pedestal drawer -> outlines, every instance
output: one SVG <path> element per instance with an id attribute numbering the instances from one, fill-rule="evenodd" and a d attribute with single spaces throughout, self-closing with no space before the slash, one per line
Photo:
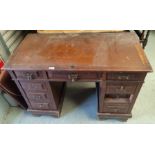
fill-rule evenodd
<path id="1" fill-rule="evenodd" d="M 24 81 L 20 81 L 21 86 L 22 86 L 25 91 L 35 92 L 39 92 L 37 91 L 41 92 L 44 91 L 42 92 L 47 91 L 48 91 L 47 83 L 45 82 L 40 82 L 32 81 L 34 82 L 30 81 L 32 82 Z"/>
<path id="2" fill-rule="evenodd" d="M 32 93 L 26 92 L 28 98 L 30 102 L 38 102 L 36 103 L 49 102 L 50 101 L 50 97 L 48 93 Z"/>
<path id="3" fill-rule="evenodd" d="M 124 107 L 120 106 L 112 106 L 108 105 L 110 106 L 105 106 L 102 111 L 102 112 L 107 113 L 117 113 L 121 114 L 122 113 L 123 114 L 128 113 L 129 106 Z"/>
<path id="4" fill-rule="evenodd" d="M 44 103 L 46 102 L 42 103 L 37 103 L 31 102 L 31 108 L 37 110 L 50 110 L 51 108 L 50 107 L 50 103 Z"/>
<path id="5" fill-rule="evenodd" d="M 112 81 L 114 82 L 107 82 L 106 87 L 106 94 L 133 94 L 135 91 L 137 87 L 138 83 L 134 82 L 118 82 Z"/>
<path id="6" fill-rule="evenodd" d="M 127 98 L 106 98 L 105 97 L 103 106 L 102 108 L 102 112 L 117 113 L 127 113 L 130 105 L 130 100 Z"/>

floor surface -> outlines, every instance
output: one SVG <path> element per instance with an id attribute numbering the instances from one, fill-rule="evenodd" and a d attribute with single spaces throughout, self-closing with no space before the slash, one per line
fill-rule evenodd
<path id="1" fill-rule="evenodd" d="M 108 119 L 110 120 L 99 120 L 96 115 L 97 109 L 97 98 L 96 94 L 95 85 L 94 83 L 69 83 L 67 87 L 67 92 L 66 90 L 65 98 L 63 104 L 62 113 L 60 118 L 56 118 L 49 116 L 34 116 L 30 113 L 15 107 L 11 107 L 8 111 L 3 118 L 0 123 L 16 123 L 29 124 L 33 123 L 37 124 L 50 123 L 63 123 L 67 124 L 76 123 L 78 124 L 83 123 L 87 124 L 89 123 L 93 124 L 100 123 L 100 124 L 104 123 L 108 124 L 109 123 L 155 123 L 155 72 L 148 74 L 145 80 L 145 82 L 136 101 L 136 103 L 133 109 L 132 113 L 133 117 L 127 120 L 129 121 L 125 122 L 122 122 L 118 120 Z M 148 44 L 145 50 L 145 52 L 153 68 L 154 71 L 155 69 L 155 31 L 153 32 L 151 32 L 151 33 Z"/>

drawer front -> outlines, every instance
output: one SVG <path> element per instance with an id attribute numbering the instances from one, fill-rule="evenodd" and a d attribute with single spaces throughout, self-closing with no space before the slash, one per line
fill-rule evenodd
<path id="1" fill-rule="evenodd" d="M 31 108 L 35 110 L 49 110 L 50 108 L 50 104 L 48 103 L 43 102 L 45 103 L 35 103 L 31 102 Z"/>
<path id="2" fill-rule="evenodd" d="M 128 106 L 130 104 L 132 99 L 128 98 L 105 98 L 104 101 L 104 105 L 108 105 L 112 106 L 110 105 L 115 106 L 123 106 L 121 107 Z"/>
<path id="3" fill-rule="evenodd" d="M 130 104 L 128 103 L 121 103 L 117 102 L 119 103 L 107 103 L 109 104 L 105 103 L 104 102 L 104 106 L 107 107 L 120 108 L 128 108 Z"/>
<path id="4" fill-rule="evenodd" d="M 48 71 L 48 76 L 49 78 L 57 81 L 62 80 L 75 82 L 73 81 L 89 81 L 93 80 L 91 81 L 100 80 L 101 78 L 104 79 L 105 79 L 105 74 L 104 74 L 100 72 L 67 72 L 61 71 L 63 72 L 55 71 L 57 72 Z"/>
<path id="5" fill-rule="evenodd" d="M 107 105 L 103 107 L 102 112 L 107 113 L 116 113 L 123 114 L 128 113 L 129 106 L 117 106 L 111 105 Z"/>
<path id="6" fill-rule="evenodd" d="M 29 82 L 25 81 L 27 82 L 23 81 L 21 82 L 20 83 L 24 90 L 33 92 L 40 91 L 47 91 L 48 90 L 46 82 Z"/>
<path id="7" fill-rule="evenodd" d="M 20 79 L 23 80 L 21 79 L 28 80 L 43 79 L 46 79 L 46 74 L 44 72 L 40 71 L 14 71 L 15 74 L 17 79 Z"/>
<path id="8" fill-rule="evenodd" d="M 116 82 L 107 82 L 106 90 L 106 94 L 133 94 L 135 91 L 137 87 L 136 83 L 130 83 Z"/>
<path id="9" fill-rule="evenodd" d="M 46 102 L 50 101 L 50 98 L 48 94 L 46 93 L 26 93 L 28 98 L 30 102 L 35 102 L 39 103 Z"/>
<path id="10" fill-rule="evenodd" d="M 146 75 L 146 73 L 129 73 L 121 72 L 118 72 L 114 73 L 107 73 L 107 80 L 126 80 L 124 81 L 129 80 L 130 80 L 133 81 L 131 80 L 143 81 Z"/>

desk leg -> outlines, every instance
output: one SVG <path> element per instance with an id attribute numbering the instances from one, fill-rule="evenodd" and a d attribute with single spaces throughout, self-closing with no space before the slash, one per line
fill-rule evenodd
<path id="1" fill-rule="evenodd" d="M 99 113 L 102 112 L 102 108 L 103 106 L 104 100 L 106 89 L 106 82 L 104 81 L 100 81 L 102 82 L 96 83 L 97 92 L 98 96 L 97 94 L 98 98 L 98 111 Z"/>

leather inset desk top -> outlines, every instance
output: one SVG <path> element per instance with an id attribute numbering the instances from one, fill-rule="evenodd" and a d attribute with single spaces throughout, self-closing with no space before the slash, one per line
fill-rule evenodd
<path id="1" fill-rule="evenodd" d="M 23 42 L 19 46 L 14 53 L 4 68 L 8 70 L 13 70 L 11 69 L 20 70 L 48 70 L 50 66 L 53 70 L 64 70 L 97 71 L 139 71 L 146 72 L 153 71 L 144 53 L 142 48 L 139 43 L 139 41 L 135 34 L 130 32 L 120 32 L 118 33 L 96 33 L 88 34 L 90 33 L 76 34 L 31 34 L 27 35 Z"/>

